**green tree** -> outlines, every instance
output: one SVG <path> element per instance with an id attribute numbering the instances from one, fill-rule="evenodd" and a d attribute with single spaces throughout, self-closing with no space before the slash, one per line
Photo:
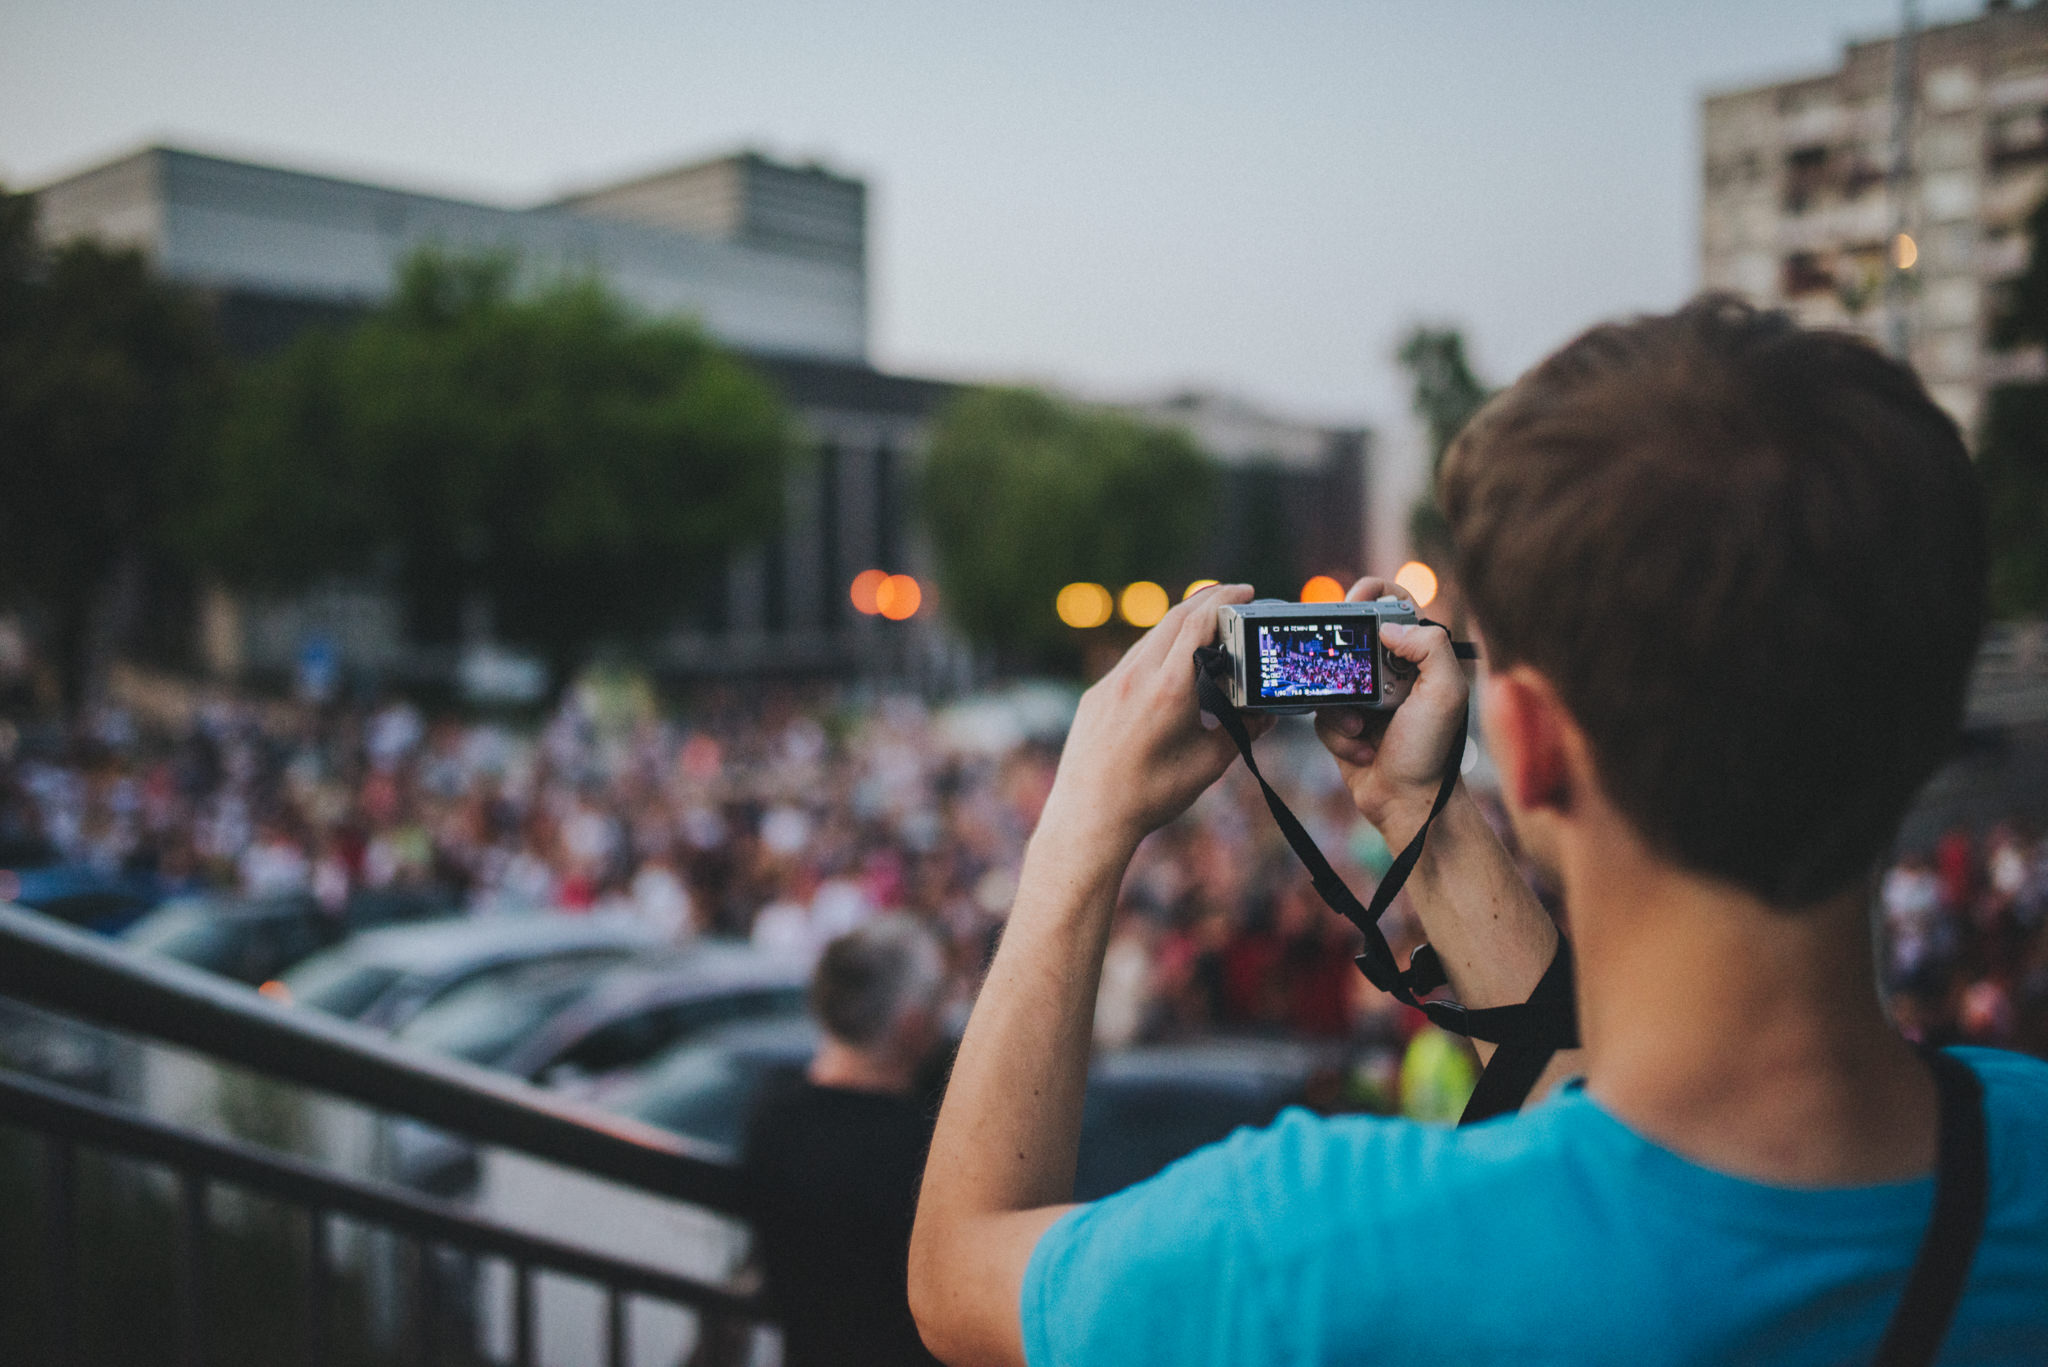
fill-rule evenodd
<path id="1" fill-rule="evenodd" d="M 685 322 L 639 319 L 593 280 L 571 280 L 520 293 L 508 258 L 457 259 L 429 252 L 407 262 L 391 302 L 345 333 L 309 335 L 245 376 L 213 456 L 188 543 L 194 558 L 242 586 L 287 589 L 330 574 L 378 575 L 399 593 L 418 639 L 453 639 L 469 602 L 487 602 L 498 635 L 543 652 L 561 673 L 595 642 L 636 638 L 677 620 L 725 552 L 774 529 L 793 445 L 786 413 L 767 384 Z"/>
<path id="2" fill-rule="evenodd" d="M 140 625 L 149 577 L 166 561 L 165 527 L 221 398 L 224 362 L 212 316 L 200 299 L 157 278 L 142 254 L 82 240 L 48 251 L 37 242 L 32 197 L 0 193 L 0 545 L 0 597 L 28 611 L 71 702 L 91 691 L 105 665 L 129 644 Z"/>
<path id="3" fill-rule="evenodd" d="M 2048 383 L 2037 381 L 2000 385 L 1989 394 L 1978 436 L 1978 465 L 1985 487 L 1991 539 L 1990 597 L 1994 614 L 2006 617 L 2039 616 L 2048 609 Z M 2030 254 L 2027 269 L 2008 285 L 1992 338 L 2000 347 L 2048 346 L 2048 199 L 2028 219 Z"/>
<path id="4" fill-rule="evenodd" d="M 1410 543 L 1417 554 L 1440 560 L 1448 546 L 1448 529 L 1434 496 L 1436 478 L 1450 443 L 1493 392 L 1475 376 L 1468 359 L 1463 335 L 1454 327 L 1435 328 L 1418 324 L 1397 348 L 1397 360 L 1410 375 L 1412 409 L 1425 426 L 1431 449 L 1430 483 L 1411 511 L 1409 522 Z"/>
<path id="5" fill-rule="evenodd" d="M 966 392 L 939 418 L 923 470 L 920 493 L 921 515 L 937 552 L 939 587 L 949 617 L 973 639 L 1004 649 L 1023 662 L 1072 656 L 1075 641 L 1053 612 L 1056 595 L 1065 583 L 1093 580 L 1115 588 L 1141 578 L 1169 582 L 1185 571 L 1214 516 L 1219 478 L 1212 461 L 1180 432 L 1144 424 L 1120 414 L 1073 405 L 1033 390 L 992 388 Z"/>

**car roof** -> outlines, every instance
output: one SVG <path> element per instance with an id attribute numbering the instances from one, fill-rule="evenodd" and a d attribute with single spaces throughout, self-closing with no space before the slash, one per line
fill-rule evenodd
<path id="1" fill-rule="evenodd" d="M 398 969 L 410 975 L 434 978 L 480 962 L 590 949 L 644 950 L 660 942 L 658 934 L 637 923 L 608 917 L 543 914 L 531 916 L 498 916 L 428 922 L 369 930 L 355 936 L 334 951 L 359 963 Z"/>
<path id="2" fill-rule="evenodd" d="M 777 1056 L 785 1054 L 798 1059 L 806 1059 L 818 1044 L 821 1033 L 815 1021 L 807 1015 L 779 1015 L 744 1019 L 713 1027 L 671 1048 L 648 1063 L 644 1076 L 653 1077 L 669 1059 L 688 1051 L 703 1048 L 721 1048 L 736 1054 Z"/>
<path id="3" fill-rule="evenodd" d="M 686 1004 L 761 993 L 801 995 L 808 982 L 809 970 L 801 960 L 766 952 L 738 940 L 710 940 L 644 956 L 603 970 L 499 1063 L 511 1072 L 525 1074 L 546 1066 L 615 1022 Z"/>
<path id="4" fill-rule="evenodd" d="M 741 940 L 705 940 L 667 952 L 645 956 L 605 971 L 578 1008 L 609 1017 L 668 1003 L 755 989 L 804 988 L 811 973 L 802 959 L 758 949 Z"/>
<path id="5" fill-rule="evenodd" d="M 1090 1066 L 1093 1079 L 1116 1086 L 1199 1085 L 1236 1090 L 1298 1085 L 1316 1072 L 1339 1061 L 1335 1047 L 1279 1038 L 1217 1036 L 1167 1044 L 1134 1047 L 1100 1054 Z"/>
<path id="6" fill-rule="evenodd" d="M 272 919 L 287 919 L 316 913 L 319 907 L 309 894 L 286 893 L 259 897 L 229 896 L 200 893 L 179 895 L 161 904 L 136 924 L 174 920 L 254 921 Z"/>

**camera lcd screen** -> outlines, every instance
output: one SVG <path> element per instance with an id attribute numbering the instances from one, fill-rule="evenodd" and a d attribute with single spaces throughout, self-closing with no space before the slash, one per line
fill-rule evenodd
<path id="1" fill-rule="evenodd" d="M 1336 621 L 1305 620 L 1258 622 L 1252 625 L 1256 633 L 1254 696 L 1263 701 L 1295 700 L 1377 702 L 1378 692 L 1376 672 L 1377 618 L 1355 617 Z"/>

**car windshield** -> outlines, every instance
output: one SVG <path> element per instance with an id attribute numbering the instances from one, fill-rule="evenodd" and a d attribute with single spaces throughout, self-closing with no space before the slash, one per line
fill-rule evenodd
<path id="1" fill-rule="evenodd" d="M 292 1001 L 344 1019 L 358 1020 L 404 975 L 401 969 L 385 965 L 360 962 L 345 954 L 323 957 L 286 976 L 285 983 Z"/>
<path id="2" fill-rule="evenodd" d="M 1091 1079 L 1086 1098 L 1074 1192 L 1076 1201 L 1096 1200 L 1148 1178 L 1182 1156 L 1224 1138 L 1241 1126 L 1262 1126 L 1271 1122 L 1281 1105 L 1267 1088 L 1206 1086 L 1192 1080 L 1133 1083 Z"/>
<path id="3" fill-rule="evenodd" d="M 801 1071 L 807 1052 L 789 1053 L 737 1049 L 727 1044 L 707 1043 L 673 1052 L 621 1108 L 624 1112 L 654 1125 L 734 1151 L 740 1146 L 748 1113 L 766 1081 L 779 1074 L 793 1075 Z"/>
<path id="4" fill-rule="evenodd" d="M 234 936 L 226 925 L 216 917 L 200 914 L 165 918 L 153 917 L 138 925 L 125 941 L 133 948 L 217 972 L 231 961 L 236 947 Z"/>
<path id="5" fill-rule="evenodd" d="M 586 957 L 521 965 L 514 971 L 482 977 L 446 993 L 401 1029 L 396 1037 L 410 1044 L 490 1067 L 499 1064 L 530 1035 L 586 991 L 593 978 L 613 964 L 611 958 Z"/>
<path id="6" fill-rule="evenodd" d="M 805 1012 L 806 994 L 801 985 L 720 993 L 634 1011 L 590 1033 L 553 1062 L 552 1066 L 584 1076 L 599 1076 L 638 1066 L 693 1035 L 733 1021 L 762 1017 L 801 1017 Z"/>

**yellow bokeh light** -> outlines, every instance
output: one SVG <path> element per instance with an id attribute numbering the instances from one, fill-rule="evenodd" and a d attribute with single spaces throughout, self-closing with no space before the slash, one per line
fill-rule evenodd
<path id="1" fill-rule="evenodd" d="M 1899 270 L 1908 270 L 1913 268 L 1917 262 L 1918 250 L 1915 240 L 1909 234 L 1899 233 L 1893 240 L 1893 261 Z"/>
<path id="2" fill-rule="evenodd" d="M 922 601 L 922 589 L 913 577 L 903 574 L 888 575 L 877 588 L 876 597 L 877 611 L 887 619 L 897 621 L 906 620 L 917 613 Z"/>
<path id="3" fill-rule="evenodd" d="M 1076 582 L 1062 588 L 1056 598 L 1056 611 L 1061 621 L 1067 626 L 1079 629 L 1088 629 L 1101 626 L 1109 620 L 1113 610 L 1113 602 L 1109 591 L 1101 584 L 1089 582 Z"/>
<path id="4" fill-rule="evenodd" d="M 1126 622 L 1142 628 L 1148 628 L 1159 622 L 1168 611 L 1170 600 L 1166 590 L 1158 584 L 1150 581 L 1137 581 L 1123 589 L 1119 604 L 1121 614 Z"/>
<path id="5" fill-rule="evenodd" d="M 1394 582 L 1408 593 L 1418 607 L 1426 607 L 1433 601 L 1439 590 L 1438 577 L 1429 566 L 1419 561 L 1410 561 L 1402 566 L 1396 573 Z"/>
<path id="6" fill-rule="evenodd" d="M 1220 581 L 1213 579 L 1197 579 L 1188 584 L 1182 596 L 1183 601 L 1206 588 L 1216 586 Z"/>
<path id="7" fill-rule="evenodd" d="M 1300 596 L 1300 602 L 1307 603 L 1341 602 L 1344 598 L 1344 587 L 1334 578 L 1327 575 L 1315 575 L 1303 585 Z"/>

